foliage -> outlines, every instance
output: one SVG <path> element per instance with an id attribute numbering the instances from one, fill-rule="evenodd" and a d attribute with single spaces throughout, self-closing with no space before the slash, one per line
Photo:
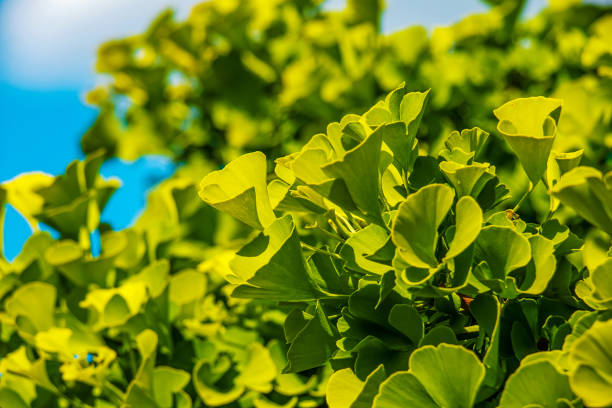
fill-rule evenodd
<path id="1" fill-rule="evenodd" d="M 408 92 L 402 85 L 361 116 L 351 114 L 327 126 L 327 133 L 314 135 L 299 152 L 276 159 L 275 176 L 268 177 L 268 190 L 264 188 L 265 177 L 252 174 L 254 168 L 264 169 L 262 154 L 247 154 L 203 178 L 199 196 L 209 204 L 238 218 L 251 205 L 255 216 L 272 207 L 278 219 L 256 224 L 261 233 L 238 252 L 232 264 L 234 297 L 293 302 L 296 308 L 285 321 L 286 333 L 301 329 L 297 336 L 287 335 L 289 370 L 297 372 L 330 363 L 334 369 L 326 392 L 330 407 L 359 406 L 391 407 L 554 406 L 562 402 L 567 406 L 608 406 L 610 366 L 602 354 L 609 325 L 611 242 L 605 228 L 612 188 L 612 171 L 603 175 L 593 167 L 569 165 L 557 183 L 544 179 L 551 200 L 558 199 L 597 227 L 586 243 L 555 218 L 552 207 L 542 223 L 524 222 L 515 210 L 507 209 L 508 189 L 500 182 L 494 166 L 473 159 L 489 134 L 477 128 L 448 135 L 446 153 L 435 156 L 419 154 L 413 118 L 421 116 L 428 93 Z M 552 142 L 556 138 L 562 103 L 554 99 L 538 97 L 513 100 L 495 111 L 501 130 L 534 185 L 546 174 Z M 252 181 L 242 187 L 256 196 L 226 192 L 234 186 L 212 184 L 229 176 Z M 225 202 L 212 201 L 207 193 L 213 186 L 224 194 Z M 588 317 L 590 329 L 577 331 L 576 320 Z M 598 259 L 589 259 L 591 251 L 598 251 Z"/>
<path id="2" fill-rule="evenodd" d="M 449 132 L 478 125 L 489 130 L 496 126 L 490 112 L 505 102 L 522 96 L 545 95 L 565 99 L 564 120 L 558 124 L 565 137 L 554 149 L 561 151 L 584 149 L 589 160 L 602 165 L 610 145 L 610 86 L 609 9 L 572 1 L 558 1 L 531 20 L 522 23 L 518 18 L 525 1 L 496 1 L 489 12 L 468 17 L 451 26 L 436 28 L 430 36 L 422 26 L 410 27 L 391 34 L 381 34 L 378 24 L 382 2 L 378 0 L 347 1 L 347 10 L 333 12 L 323 11 L 320 0 L 280 1 L 234 0 L 206 2 L 196 7 L 184 22 L 176 22 L 169 11 L 159 16 L 144 34 L 106 43 L 100 48 L 97 69 L 110 77 L 110 83 L 93 91 L 88 98 L 102 109 L 96 124 L 83 136 L 82 145 L 86 153 L 105 147 L 107 154 L 129 159 L 151 153 L 167 154 L 177 161 L 210 162 L 209 170 L 236 158 L 243 150 L 260 149 L 272 159 L 300 149 L 293 139 L 306 140 L 346 113 L 362 113 L 377 98 L 389 92 L 404 80 L 412 90 L 434 89 L 420 133 L 421 147 L 436 155 Z M 508 167 L 507 173 L 514 169 L 506 144 L 493 140 L 488 144 L 486 154 Z M 527 180 L 514 174 L 515 184 L 520 190 Z"/>
<path id="3" fill-rule="evenodd" d="M 81 142 L 87 159 L 70 163 L 64 175 L 24 174 L 0 186 L 0 217 L 6 203 L 16 208 L 36 230 L 14 262 L 0 258 L 0 407 L 164 407 L 219 406 L 242 407 L 511 407 L 604 407 L 612 404 L 612 362 L 604 349 L 612 340 L 612 208 L 612 173 L 610 169 L 610 9 L 560 0 L 529 22 L 518 21 L 522 2 L 492 1 L 491 11 L 428 34 L 419 26 L 388 35 L 379 34 L 380 2 L 351 0 L 343 12 L 323 12 L 318 1 L 216 0 L 198 5 L 185 22 L 176 22 L 164 12 L 144 34 L 108 43 L 100 48 L 97 69 L 112 76 L 112 83 L 89 94 L 102 111 Z M 118 182 L 99 177 L 99 166 L 109 157 L 132 159 L 149 152 L 167 154 L 182 166 L 150 193 L 145 210 L 131 228 L 116 231 L 100 217 Z M 40 222 L 53 228 L 58 237 L 37 229 Z"/>

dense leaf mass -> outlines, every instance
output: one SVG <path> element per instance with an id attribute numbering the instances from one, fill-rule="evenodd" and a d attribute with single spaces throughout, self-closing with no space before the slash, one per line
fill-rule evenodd
<path id="1" fill-rule="evenodd" d="M 429 33 L 420 26 L 385 35 L 379 32 L 380 0 L 349 0 L 344 11 L 325 12 L 317 0 L 212 0 L 195 7 L 186 21 L 176 22 L 170 13 L 162 13 L 143 34 L 107 43 L 100 48 L 97 69 L 113 79 L 87 96 L 101 114 L 81 140 L 86 159 L 71 163 L 62 176 L 28 173 L 0 185 L 0 221 L 6 204 L 18 209 L 35 231 L 14 261 L 0 260 L 0 407 L 145 407 L 334 408 L 607 407 L 612 405 L 612 119 L 612 8 L 559 0 L 528 21 L 519 20 L 524 1 L 490 0 L 491 10 Z M 177 172 L 152 190 L 145 209 L 131 228 L 116 231 L 99 217 L 119 183 L 99 177 L 100 164 L 110 157 L 133 159 L 149 153 L 166 154 L 179 164 Z M 41 222 L 56 231 L 58 238 L 38 229 Z M 100 251 L 91 243 L 99 236 Z"/>

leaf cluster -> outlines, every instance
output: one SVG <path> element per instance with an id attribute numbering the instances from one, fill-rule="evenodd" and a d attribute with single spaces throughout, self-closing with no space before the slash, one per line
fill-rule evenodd
<path id="1" fill-rule="evenodd" d="M 186 20 L 177 22 L 169 11 L 161 14 L 144 33 L 103 44 L 95 68 L 110 80 L 87 95 L 101 112 L 80 143 L 87 158 L 70 164 L 63 175 L 24 174 L 0 185 L 0 239 L 5 206 L 13 206 L 35 231 L 14 261 L 5 260 L 0 249 L 0 407 L 258 407 L 557 407 L 604 407 L 612 404 L 612 362 L 605 348 L 612 343 L 612 252 L 612 174 L 610 170 L 611 8 L 558 0 L 530 21 L 519 20 L 524 1 L 489 0 L 492 9 L 429 33 L 421 26 L 380 34 L 381 0 L 349 0 L 344 11 L 326 11 L 319 0 L 211 0 L 196 6 Z M 145 208 L 130 228 L 114 231 L 103 211 L 120 182 L 101 178 L 98 168 L 111 157 L 131 160 L 150 153 L 165 154 L 180 165 L 175 174 L 152 189 Z"/>
<path id="2" fill-rule="evenodd" d="M 260 152 L 246 154 L 202 179 L 199 194 L 204 202 L 262 231 L 230 261 L 232 297 L 268 300 L 296 305 L 285 321 L 285 334 L 289 347 L 287 372 L 298 372 L 331 364 L 334 370 L 327 387 L 327 403 L 332 407 L 362 406 L 389 407 L 421 406 L 432 407 L 606 406 L 610 404 L 610 358 L 600 353 L 612 339 L 608 333 L 612 327 L 609 314 L 612 218 L 612 171 L 604 174 L 592 166 L 579 166 L 582 151 L 551 154 L 563 105 L 561 100 L 541 97 L 521 98 L 509 102 L 494 111 L 499 121 L 497 128 L 516 156 L 533 185 L 544 184 L 551 208 L 542 223 L 526 222 L 520 217 L 520 203 L 508 209 L 509 190 L 499 179 L 492 163 L 475 161 L 490 135 L 479 127 L 451 133 L 438 157 L 420 153 L 418 132 L 430 92 L 409 92 L 402 84 L 361 116 L 350 114 L 327 126 L 327 133 L 314 135 L 298 152 L 276 159 L 274 174 L 265 176 L 265 156 Z M 554 216 L 561 204 L 594 226 L 587 237 L 579 237 Z"/>

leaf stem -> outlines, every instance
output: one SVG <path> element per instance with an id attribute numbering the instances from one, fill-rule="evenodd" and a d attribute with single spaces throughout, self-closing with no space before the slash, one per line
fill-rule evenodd
<path id="1" fill-rule="evenodd" d="M 313 228 L 312 229 L 322 233 L 330 238 L 335 239 L 333 240 L 343 241 L 343 238 L 340 236 L 332 232 L 328 231 L 323 228 L 319 226 L 317 226 Z"/>
<path id="2" fill-rule="evenodd" d="M 132 372 L 133 378 L 135 378 L 138 372 L 138 365 L 137 365 L 135 356 L 133 350 L 131 346 L 129 335 L 125 331 L 124 333 L 124 343 L 127 348 L 129 359 L 130 368 Z"/>
<path id="3" fill-rule="evenodd" d="M 301 246 L 306 249 L 311 250 L 311 251 L 320 253 L 337 258 L 337 259 L 341 259 L 343 258 L 339 255 L 335 253 L 318 248 L 312 246 L 303 242 L 300 242 Z"/>
<path id="4" fill-rule="evenodd" d="M 347 237 L 348 239 L 351 235 L 351 233 L 347 230 L 345 226 L 339 222 L 336 216 L 332 217 L 328 215 L 328 218 L 332 226 L 335 227 L 335 230 L 339 235 Z M 344 237 L 343 240 L 345 239 Z"/>
<path id="5" fill-rule="evenodd" d="M 550 209 L 547 214 L 543 221 L 543 223 L 544 223 L 550 220 L 552 217 L 555 211 L 555 210 Z"/>
<path id="6" fill-rule="evenodd" d="M 530 180 L 528 187 L 528 188 L 512 210 L 514 212 L 516 212 L 519 208 L 520 206 L 527 197 L 533 190 L 534 186 L 532 182 Z"/>
<path id="7" fill-rule="evenodd" d="M 347 219 L 337 214 L 336 213 L 336 218 L 341 221 L 344 225 L 345 228 L 349 230 L 350 235 L 356 232 L 352 225 L 351 225 Z"/>
<path id="8" fill-rule="evenodd" d="M 477 333 L 481 330 L 480 329 L 479 325 L 471 325 L 473 326 L 468 326 L 464 327 L 464 331 L 467 333 Z"/>
<path id="9" fill-rule="evenodd" d="M 325 291 L 326 295 L 327 296 L 318 298 L 319 301 L 326 300 L 334 300 L 345 299 L 350 297 L 350 295 L 344 294 L 331 294 Z"/>
<path id="10" fill-rule="evenodd" d="M 549 193 L 549 199 L 550 201 L 549 206 L 549 210 L 543 222 L 542 223 L 546 222 L 551 219 L 553 215 L 559 207 L 557 204 L 555 209 L 554 207 L 553 209 L 555 203 L 554 201 L 555 199 Z"/>
<path id="11" fill-rule="evenodd" d="M 407 194 L 409 195 L 410 193 L 408 177 L 407 172 L 404 170 L 402 170 L 401 176 L 403 184 Z"/>
<path id="12" fill-rule="evenodd" d="M 123 392 L 114 385 L 108 381 L 104 381 L 102 385 L 103 386 L 103 390 L 106 391 L 107 396 L 116 403 L 121 404 L 125 398 L 125 396 Z"/>

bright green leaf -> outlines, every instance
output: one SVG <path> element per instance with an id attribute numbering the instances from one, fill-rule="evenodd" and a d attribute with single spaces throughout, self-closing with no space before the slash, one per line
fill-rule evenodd
<path id="1" fill-rule="evenodd" d="M 274 222 L 267 228 L 253 241 L 243 248 L 232 262 L 231 268 L 247 282 L 237 287 L 232 294 L 236 297 L 263 298 L 294 301 L 313 300 L 323 296 L 317 289 L 308 272 L 306 263 L 302 254 L 298 235 L 290 215 L 286 215 Z"/>
<path id="2" fill-rule="evenodd" d="M 570 373 L 570 384 L 572 389 L 584 402 L 587 407 L 607 407 L 612 405 L 612 357 L 609 352 L 609 345 L 612 341 L 612 321 L 603 322 L 597 322 L 572 344 L 569 355 Z"/>
<path id="3" fill-rule="evenodd" d="M 507 275 L 512 271 L 527 264 L 531 258 L 531 250 L 529 242 L 526 238 L 509 227 L 488 226 L 482 229 L 476 241 L 476 245 L 478 257 L 487 262 L 492 274 L 492 278 L 504 280 Z"/>
<path id="4" fill-rule="evenodd" d="M 553 408 L 558 407 L 563 400 L 570 401 L 574 399 L 573 394 L 569 386 L 568 377 L 557 370 L 549 361 L 542 360 L 521 365 L 518 370 L 509 377 L 502 395 L 499 408 L 522 408 L 527 406 L 540 407 L 548 407 Z"/>
<path id="5" fill-rule="evenodd" d="M 442 184 L 431 184 L 410 195 L 399 207 L 397 215 L 393 222 L 391 237 L 398 248 L 403 259 L 410 265 L 420 268 L 436 267 L 439 263 L 435 255 L 438 238 L 438 228 L 450 209 L 453 202 L 454 193 L 450 187 Z"/>
<path id="6" fill-rule="evenodd" d="M 499 122 L 497 128 L 515 153 L 533 184 L 537 184 L 545 172 L 548 159 L 554 140 L 561 110 L 562 100 L 540 97 L 514 99 L 493 111 Z"/>
<path id="7" fill-rule="evenodd" d="M 467 249 L 478 236 L 482 226 L 483 218 L 483 214 L 481 209 L 477 202 L 470 196 L 464 196 L 458 200 L 455 211 L 456 225 L 453 240 L 450 244 L 448 252 L 446 253 L 445 260 L 453 258 L 457 256 Z"/>
<path id="8" fill-rule="evenodd" d="M 459 346 L 442 344 L 436 347 L 427 346 L 417 349 L 410 358 L 410 371 L 396 373 L 383 382 L 379 393 L 374 401 L 374 408 L 398 408 L 410 406 L 426 407 L 473 408 L 478 390 L 485 374 L 485 369 L 478 359 L 475 354 Z"/>
<path id="9" fill-rule="evenodd" d="M 298 372 L 320 366 L 326 363 L 335 349 L 335 340 L 333 331 L 328 320 L 319 304 L 317 304 L 314 315 L 293 338 L 287 354 L 288 364 L 283 372 Z"/>
<path id="10" fill-rule="evenodd" d="M 201 182 L 199 194 L 203 201 L 216 208 L 231 215 L 256 229 L 263 229 L 269 226 L 276 218 L 272 210 L 268 195 L 266 180 L 266 156 L 259 152 L 253 152 L 242 156 L 228 164 L 221 170 L 213 172 L 204 177 Z"/>
<path id="11" fill-rule="evenodd" d="M 604 177 L 599 171 L 593 167 L 577 167 L 563 175 L 559 181 L 552 190 L 552 194 L 564 204 L 572 208 L 583 218 L 602 229 L 609 234 L 612 234 L 612 178 L 608 172 Z"/>

